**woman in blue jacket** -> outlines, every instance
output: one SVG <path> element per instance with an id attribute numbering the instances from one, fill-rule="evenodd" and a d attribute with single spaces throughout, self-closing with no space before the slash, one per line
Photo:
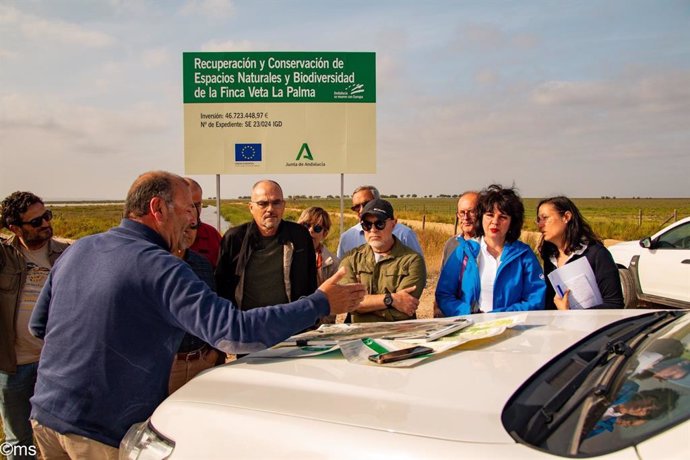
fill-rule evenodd
<path id="1" fill-rule="evenodd" d="M 537 310 L 544 309 L 546 286 L 540 264 L 529 246 L 518 240 L 524 220 L 524 207 L 520 198 L 513 188 L 504 188 L 499 185 L 491 185 L 480 193 L 476 234 L 480 240 L 462 240 L 442 270 L 436 290 L 436 302 L 447 317 L 482 312 Z"/>

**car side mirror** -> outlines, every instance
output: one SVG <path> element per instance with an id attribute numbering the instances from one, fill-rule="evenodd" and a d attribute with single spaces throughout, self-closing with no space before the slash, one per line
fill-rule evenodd
<path id="1" fill-rule="evenodd" d="M 648 249 L 652 249 L 652 245 L 653 247 L 652 241 L 650 237 L 646 237 L 642 239 L 641 239 L 639 243 L 641 247 Z"/>

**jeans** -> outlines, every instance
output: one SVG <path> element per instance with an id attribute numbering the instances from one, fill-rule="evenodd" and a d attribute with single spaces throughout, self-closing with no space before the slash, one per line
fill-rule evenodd
<path id="1" fill-rule="evenodd" d="M 33 431 L 29 420 L 31 409 L 30 399 L 33 395 L 37 376 L 38 362 L 17 366 L 16 374 L 10 374 L 0 371 L 0 415 L 2 420 L 6 443 L 15 447 L 14 452 L 19 455 L 8 455 L 8 460 L 31 458 L 35 460 L 35 456 L 25 454 L 35 451 L 33 440 Z"/>

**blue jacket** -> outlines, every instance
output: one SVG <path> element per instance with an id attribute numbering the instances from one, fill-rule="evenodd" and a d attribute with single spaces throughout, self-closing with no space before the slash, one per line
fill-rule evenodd
<path id="1" fill-rule="evenodd" d="M 497 271 L 494 287 L 493 312 L 508 311 L 540 310 L 544 308 L 546 286 L 542 270 L 536 257 L 529 246 L 519 241 L 505 244 Z M 436 301 L 446 316 L 464 315 L 477 312 L 481 285 L 477 260 L 480 250 L 479 242 L 472 240 L 466 241 L 459 238 L 459 245 L 443 267 L 436 289 Z M 467 260 L 462 276 L 462 284 L 459 290 L 459 278 L 465 255 Z"/>
<path id="2" fill-rule="evenodd" d="M 124 219 L 120 226 L 103 233 L 80 239 L 67 250 L 54 266 L 36 304 L 30 323 L 31 332 L 45 341 L 39 364 L 37 381 L 32 402 L 32 418 L 60 433 L 74 433 L 116 447 L 132 424 L 146 420 L 167 395 L 169 374 L 173 360 L 185 332 L 191 333 L 217 348 L 229 353 L 246 353 L 268 347 L 314 324 L 317 319 L 329 313 L 329 305 L 324 293 L 318 291 L 293 303 L 241 311 L 229 301 L 219 297 L 195 274 L 187 263 L 171 254 L 165 241 L 157 232 L 135 221 Z"/>

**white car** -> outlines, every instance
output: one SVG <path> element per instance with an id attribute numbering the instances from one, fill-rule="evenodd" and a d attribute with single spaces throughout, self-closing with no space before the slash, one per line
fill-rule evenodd
<path id="1" fill-rule="evenodd" d="M 684 308 L 690 307 L 690 217 L 686 217 L 663 229 L 652 236 L 644 238 L 639 241 L 632 241 L 615 244 L 608 248 L 619 268 L 625 303 L 626 307 L 636 307 L 639 301 L 650 304 Z"/>
<path id="2" fill-rule="evenodd" d="M 121 444 L 121 458 L 160 459 L 234 458 L 287 459 L 369 459 L 491 458 L 530 459 L 574 457 L 617 459 L 687 459 L 690 434 L 690 388 L 686 380 L 648 378 L 662 371 L 669 358 L 687 364 L 690 341 L 690 315 L 687 311 L 634 310 L 528 311 L 524 323 L 496 337 L 468 343 L 404 369 L 350 363 L 337 351 L 315 357 L 292 359 L 261 359 L 250 356 L 200 374 L 163 402 L 148 421 L 133 426 Z M 640 403 L 647 392 L 666 393 L 652 417 L 626 406 Z M 472 315 L 474 323 L 504 317 L 507 313 Z M 616 425 L 616 420 L 635 422 L 637 426 Z M 671 352 L 657 345 L 672 342 Z"/>

